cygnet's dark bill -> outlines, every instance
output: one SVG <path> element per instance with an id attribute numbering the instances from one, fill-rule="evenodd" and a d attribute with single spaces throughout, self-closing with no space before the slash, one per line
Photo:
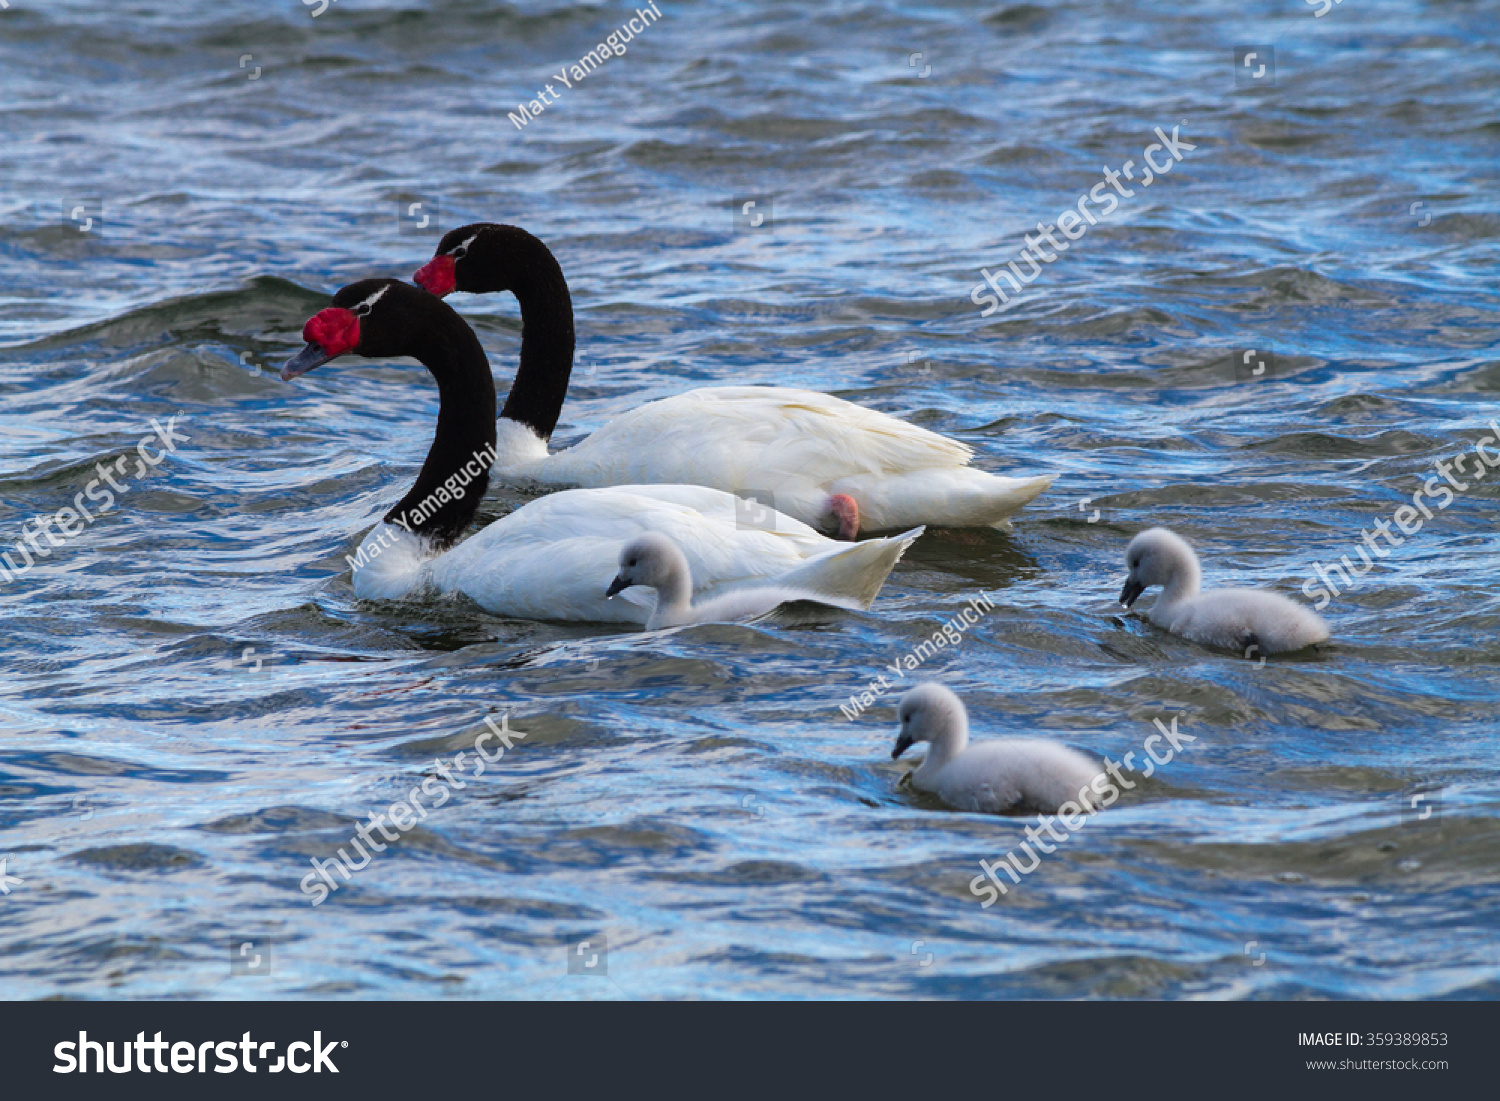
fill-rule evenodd
<path id="1" fill-rule="evenodd" d="M 1145 590 L 1145 586 L 1132 578 L 1127 580 L 1120 594 L 1119 603 L 1129 609 Z"/>

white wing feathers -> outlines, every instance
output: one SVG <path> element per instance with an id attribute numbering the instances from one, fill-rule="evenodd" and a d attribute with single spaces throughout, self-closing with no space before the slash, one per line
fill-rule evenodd
<path id="1" fill-rule="evenodd" d="M 643 405 L 618 416 L 576 445 L 546 457 L 539 441 L 506 441 L 496 468 L 503 475 L 534 478 L 547 483 L 598 487 L 631 484 L 700 484 L 761 500 L 808 523 L 828 524 L 828 496 L 847 492 L 860 503 L 864 530 L 900 530 L 920 523 L 987 524 L 999 522 L 1046 486 L 1046 481 L 998 478 L 967 466 L 973 452 L 966 445 L 880 412 L 817 392 L 777 387 L 704 387 Z M 949 508 L 953 476 L 962 472 L 963 500 Z"/>

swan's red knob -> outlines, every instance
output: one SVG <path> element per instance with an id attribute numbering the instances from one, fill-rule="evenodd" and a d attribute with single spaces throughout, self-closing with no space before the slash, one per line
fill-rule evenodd
<path id="1" fill-rule="evenodd" d="M 359 344 L 360 338 L 359 318 L 351 311 L 331 306 L 319 312 L 307 321 L 302 334 L 305 341 L 319 345 L 330 360 L 351 351 Z"/>
<path id="2" fill-rule="evenodd" d="M 439 297 L 445 296 L 456 289 L 456 264 L 453 256 L 442 254 L 434 257 L 414 274 L 414 282 L 423 289 Z"/>
<path id="3" fill-rule="evenodd" d="M 321 311 L 308 320 L 303 329 L 305 348 L 282 367 L 280 376 L 283 381 L 289 381 L 302 375 L 328 361 L 355 349 L 360 341 L 360 327 L 358 317 L 351 311 L 334 306 Z"/>

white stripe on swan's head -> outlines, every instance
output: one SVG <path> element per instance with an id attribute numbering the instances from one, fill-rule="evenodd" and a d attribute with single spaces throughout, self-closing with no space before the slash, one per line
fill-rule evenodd
<path id="1" fill-rule="evenodd" d="M 375 305 L 390 289 L 390 284 L 389 283 L 349 309 L 357 316 L 365 316 L 369 314 Z"/>

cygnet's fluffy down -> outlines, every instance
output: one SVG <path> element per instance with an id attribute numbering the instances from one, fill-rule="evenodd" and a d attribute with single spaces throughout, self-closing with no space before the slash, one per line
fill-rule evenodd
<path id="1" fill-rule="evenodd" d="M 1071 815 L 1095 810 L 1110 779 L 1100 766 L 1071 748 L 1042 739 L 1005 739 L 969 744 L 967 710 L 954 692 L 935 682 L 925 682 L 905 693 L 898 706 L 900 732 L 891 758 L 896 759 L 915 742 L 929 742 L 928 754 L 910 777 L 915 788 L 936 795 L 946 803 L 960 810 L 1005 814 L 1064 813 Z"/>
<path id="2" fill-rule="evenodd" d="M 645 626 L 647 630 L 698 623 L 728 622 L 757 617 L 789 602 L 808 601 L 854 610 L 864 606 L 860 601 L 844 593 L 785 585 L 760 585 L 734 590 L 696 605 L 692 603 L 693 582 L 687 558 L 673 540 L 659 533 L 647 533 L 628 542 L 620 552 L 618 573 L 605 592 L 608 598 L 636 584 L 656 591 L 656 606 Z M 859 545 L 871 551 L 870 563 L 862 568 L 888 571 L 915 533 L 904 540 L 871 540 Z M 793 572 L 793 578 L 807 577 L 812 585 L 833 580 L 831 572 L 819 568 L 821 560 L 815 560 L 811 570 Z M 837 553 L 845 557 L 856 552 L 848 548 Z M 889 549 L 879 545 L 889 542 Z"/>
<path id="3" fill-rule="evenodd" d="M 1185 540 L 1165 528 L 1155 528 L 1136 534 L 1125 551 L 1129 574 L 1119 600 L 1129 609 L 1145 589 L 1159 584 L 1165 588 L 1146 615 L 1152 623 L 1198 644 L 1233 649 L 1252 657 L 1299 650 L 1327 640 L 1330 632 L 1326 622 L 1315 613 L 1281 594 L 1251 589 L 1223 589 L 1200 592 L 1201 572 L 1196 554 Z"/>

